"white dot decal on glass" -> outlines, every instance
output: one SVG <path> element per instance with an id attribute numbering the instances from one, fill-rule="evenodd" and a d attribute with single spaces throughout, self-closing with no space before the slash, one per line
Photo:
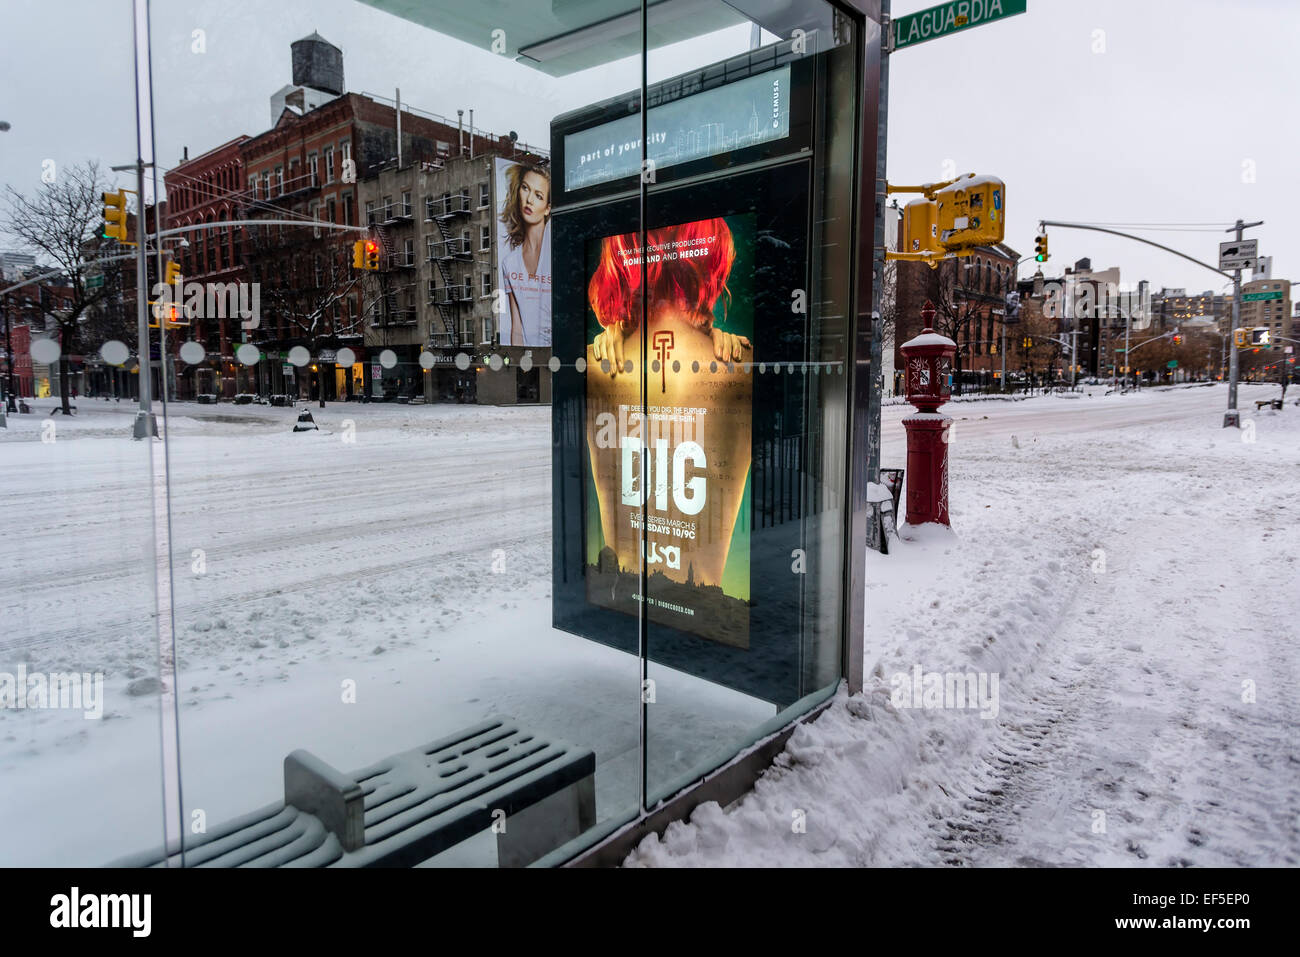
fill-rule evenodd
<path id="1" fill-rule="evenodd" d="M 533 360 L 530 354 L 525 354 L 521 360 L 519 366 L 522 371 L 526 373 L 530 371 L 533 367 Z"/>
<path id="2" fill-rule="evenodd" d="M 236 353 L 236 357 L 239 362 L 246 366 L 253 366 L 260 360 L 260 350 L 254 345 L 250 343 L 244 343 L 237 348 Z"/>
<path id="3" fill-rule="evenodd" d="M 470 358 L 465 352 L 459 352 L 455 358 L 455 364 L 458 370 L 464 371 L 468 369 L 470 365 Z"/>
<path id="4" fill-rule="evenodd" d="M 302 346 L 294 346 L 289 350 L 288 357 L 289 363 L 300 368 L 306 366 L 310 359 L 310 354 L 307 348 Z"/>
<path id="5" fill-rule="evenodd" d="M 31 342 L 30 349 L 30 356 L 36 362 L 49 365 L 57 361 L 61 353 L 60 345 L 52 339 L 39 339 Z"/>
<path id="6" fill-rule="evenodd" d="M 434 355 L 430 352 L 422 352 L 419 358 L 419 363 L 422 368 L 426 370 L 431 370 L 435 363 Z"/>
<path id="7" fill-rule="evenodd" d="M 548 367 L 552 373 L 557 373 L 561 367 L 561 363 L 557 356 L 552 356 L 548 362 Z"/>
<path id="8" fill-rule="evenodd" d="M 585 373 L 587 365 L 585 357 L 579 357 L 575 362 L 575 368 L 578 373 Z"/>
<path id="9" fill-rule="evenodd" d="M 350 348 L 345 347 L 337 352 L 336 357 L 336 364 L 343 368 L 350 368 L 356 364 L 356 353 Z"/>
<path id="10" fill-rule="evenodd" d="M 395 352 L 390 349 L 385 349 L 380 353 L 379 362 L 384 369 L 391 369 L 395 367 L 398 360 Z"/>
<path id="11" fill-rule="evenodd" d="M 501 356 L 497 354 L 492 354 L 487 361 L 490 369 L 495 372 L 501 370 L 503 363 Z"/>
<path id="12" fill-rule="evenodd" d="M 205 358 L 205 350 L 202 344 L 195 341 L 187 341 L 180 347 L 179 354 L 181 359 L 185 362 L 192 365 L 203 362 Z"/>
<path id="13" fill-rule="evenodd" d="M 129 357 L 129 349 L 125 344 L 117 340 L 110 340 L 102 345 L 100 349 L 100 355 L 105 362 L 114 366 L 121 366 Z"/>
<path id="14" fill-rule="evenodd" d="M 652 363 L 652 371 L 657 374 L 660 370 L 661 366 L 660 360 L 656 359 Z"/>

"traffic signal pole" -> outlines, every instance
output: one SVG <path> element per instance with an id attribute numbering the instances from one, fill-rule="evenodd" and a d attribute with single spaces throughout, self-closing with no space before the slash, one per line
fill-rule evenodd
<path id="1" fill-rule="evenodd" d="M 1080 223 L 1042 220 L 1039 224 L 1040 228 L 1053 227 L 1088 230 L 1115 235 L 1161 249 L 1232 280 L 1234 289 L 1232 316 L 1232 330 L 1234 334 L 1240 320 L 1241 286 L 1241 272 L 1239 267 L 1230 273 L 1211 265 L 1170 247 L 1138 236 L 1112 229 Z M 1230 355 L 1228 408 L 1224 416 L 1223 427 L 1239 427 L 1239 414 L 1237 408 L 1237 394 L 1239 362 L 1235 343 Z M 1263 221 L 1246 223 L 1239 219 L 1227 232 L 1235 232 L 1237 240 L 1242 240 L 1242 230 L 1262 225 Z"/>

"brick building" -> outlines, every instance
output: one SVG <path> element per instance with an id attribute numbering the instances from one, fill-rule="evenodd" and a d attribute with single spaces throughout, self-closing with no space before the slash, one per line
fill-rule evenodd
<path id="1" fill-rule="evenodd" d="M 921 332 L 920 310 L 927 299 L 936 304 L 936 329 L 957 342 L 958 354 L 953 369 L 961 368 L 961 388 L 995 388 L 1000 376 L 1002 363 L 1000 354 L 1005 326 L 1008 340 L 1014 335 L 1013 324 L 1006 322 L 1006 296 L 1017 289 L 1016 269 L 1019 257 L 1017 251 L 1004 244 L 977 247 L 968 257 L 941 261 L 934 269 L 923 263 L 899 261 L 897 277 L 897 309 L 894 368 L 901 371 L 904 366 L 899 346 Z M 896 394 L 902 387 L 900 371 L 894 373 Z"/>
<path id="2" fill-rule="evenodd" d="M 245 200 L 242 147 L 248 136 L 242 135 L 191 159 L 187 151 L 179 164 L 164 175 L 168 208 L 167 229 L 213 225 L 237 219 Z M 234 345 L 240 342 L 238 317 L 200 315 L 192 318 L 187 337 L 204 345 L 206 360 L 190 368 L 178 368 L 175 373 L 177 397 L 190 398 L 195 393 L 212 393 L 230 399 L 237 391 Z M 246 282 L 245 239 L 242 227 L 217 227 L 209 229 L 197 229 L 183 235 L 186 245 L 171 244 L 186 282 L 221 284 Z"/>

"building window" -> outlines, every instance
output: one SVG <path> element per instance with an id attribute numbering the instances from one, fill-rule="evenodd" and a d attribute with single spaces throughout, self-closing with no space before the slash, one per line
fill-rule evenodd
<path id="1" fill-rule="evenodd" d="M 335 179 L 334 156 L 334 149 L 331 145 L 323 148 L 323 161 L 325 169 L 325 179 L 326 183 L 332 183 Z"/>
<path id="2" fill-rule="evenodd" d="M 489 184 L 485 183 L 481 183 L 479 186 L 479 208 L 488 207 L 490 200 L 490 191 Z"/>
<path id="3" fill-rule="evenodd" d="M 248 186 L 252 199 L 258 199 L 258 183 L 256 175 L 251 175 L 248 179 Z"/>
<path id="4" fill-rule="evenodd" d="M 430 234 L 426 236 L 426 255 L 427 261 L 433 261 L 435 256 L 436 235 Z"/>
<path id="5" fill-rule="evenodd" d="M 354 208 L 354 199 L 352 193 L 349 192 L 344 195 L 344 224 L 349 225 L 355 225 Z"/>
<path id="6" fill-rule="evenodd" d="M 461 340 L 462 344 L 472 344 L 474 339 L 473 332 L 473 318 L 462 319 L 461 334 Z"/>
<path id="7" fill-rule="evenodd" d="M 469 252 L 472 248 L 470 230 L 467 228 L 462 231 L 462 241 L 461 250 L 464 252 Z"/>
<path id="8" fill-rule="evenodd" d="M 412 213 L 412 195 L 410 191 L 404 191 L 402 194 L 402 214 L 409 217 Z"/>
<path id="9" fill-rule="evenodd" d="M 374 201 L 366 201 L 365 208 L 367 226 L 373 227 L 375 224 L 375 205 Z"/>
<path id="10" fill-rule="evenodd" d="M 332 196 L 327 202 L 327 206 L 328 222 L 333 223 L 337 223 L 336 214 L 336 201 Z"/>
<path id="11" fill-rule="evenodd" d="M 424 201 L 425 207 L 425 221 L 432 221 L 435 213 L 435 202 L 433 197 L 427 196 Z"/>
<path id="12" fill-rule="evenodd" d="M 469 274 L 465 274 L 463 278 L 463 289 L 462 298 L 465 300 L 469 300 L 473 298 L 472 287 L 472 276 Z"/>
<path id="13" fill-rule="evenodd" d="M 480 250 L 486 250 L 490 249 L 491 239 L 491 229 L 488 225 L 481 226 L 480 243 Z"/>
<path id="14" fill-rule="evenodd" d="M 492 292 L 491 276 L 488 272 L 481 275 L 481 296 L 485 298 L 491 296 Z"/>
<path id="15" fill-rule="evenodd" d="M 275 167 L 276 196 L 281 196 L 284 192 L 284 177 L 283 168 L 280 166 Z"/>
<path id="16" fill-rule="evenodd" d="M 414 264 L 415 260 L 415 242 L 413 238 L 407 238 L 404 242 L 404 263 L 408 265 Z"/>
<path id="17" fill-rule="evenodd" d="M 316 154 L 311 154 L 308 159 L 308 165 L 310 176 L 310 184 L 313 188 L 319 186 L 318 157 Z"/>
<path id="18" fill-rule="evenodd" d="M 494 325 L 494 320 L 490 317 L 484 318 L 484 342 L 493 342 L 495 330 Z"/>
<path id="19" fill-rule="evenodd" d="M 262 189 L 263 198 L 267 199 L 271 198 L 271 175 L 270 171 L 263 172 Z"/>
<path id="20" fill-rule="evenodd" d="M 384 220 L 391 219 L 393 214 L 393 205 L 391 195 L 382 197 L 382 215 Z"/>

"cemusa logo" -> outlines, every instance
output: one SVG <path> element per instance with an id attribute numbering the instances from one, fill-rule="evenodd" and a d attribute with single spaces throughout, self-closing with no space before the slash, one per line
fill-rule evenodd
<path id="1" fill-rule="evenodd" d="M 77 886 L 73 886 L 68 894 L 56 894 L 51 899 L 50 926 L 56 928 L 130 928 L 134 937 L 148 937 L 151 932 L 151 894 L 82 894 Z"/>

